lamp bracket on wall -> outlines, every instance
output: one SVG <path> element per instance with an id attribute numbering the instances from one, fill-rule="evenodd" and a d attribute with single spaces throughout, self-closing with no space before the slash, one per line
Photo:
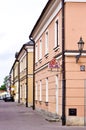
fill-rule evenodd
<path id="1" fill-rule="evenodd" d="M 82 52 L 80 51 L 81 52 L 77 55 L 76 56 L 76 62 L 77 64 L 80 57 Z"/>

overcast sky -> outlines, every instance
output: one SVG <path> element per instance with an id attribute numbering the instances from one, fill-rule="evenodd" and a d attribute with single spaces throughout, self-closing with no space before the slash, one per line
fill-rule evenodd
<path id="1" fill-rule="evenodd" d="M 4 80 L 5 76 L 9 75 L 10 70 L 14 62 L 15 58 L 15 53 L 20 50 L 23 44 L 29 41 L 29 39 L 28 37 L 30 33 L 33 28 L 34 25 L 38 19 L 42 11 L 48 0 L 0 0 L 0 85 L 2 85 Z"/>

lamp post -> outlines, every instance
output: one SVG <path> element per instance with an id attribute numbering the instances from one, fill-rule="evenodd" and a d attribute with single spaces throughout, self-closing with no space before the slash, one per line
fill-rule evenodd
<path id="1" fill-rule="evenodd" d="M 78 43 L 77 42 L 78 45 L 79 53 L 76 57 L 76 63 L 77 63 L 80 57 L 84 47 L 84 40 L 83 42 L 82 37 L 80 37 L 80 39 Z"/>

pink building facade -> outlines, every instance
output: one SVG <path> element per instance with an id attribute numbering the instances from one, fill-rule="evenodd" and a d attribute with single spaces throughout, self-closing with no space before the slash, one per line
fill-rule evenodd
<path id="1" fill-rule="evenodd" d="M 63 125 L 86 125 L 86 53 L 85 48 L 86 50 L 86 46 L 84 43 L 84 48 L 80 55 L 80 52 L 78 48 L 78 44 L 77 44 L 80 39 L 81 36 L 85 44 L 86 42 L 86 20 L 85 16 L 86 12 L 86 0 L 49 0 L 34 27 L 30 35 L 30 39 L 35 41 L 35 46 L 34 44 L 35 50 L 35 61 L 34 78 L 35 86 L 34 84 L 35 96 L 35 109 L 36 109 L 44 113 L 51 115 L 56 115 L 59 117 L 57 118 L 62 118 Z M 77 58 L 75 57 L 79 57 L 79 59 Z"/>

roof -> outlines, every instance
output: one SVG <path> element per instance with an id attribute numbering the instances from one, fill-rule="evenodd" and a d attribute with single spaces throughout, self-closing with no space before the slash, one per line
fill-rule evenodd
<path id="1" fill-rule="evenodd" d="M 48 1 L 41 14 L 38 19 L 31 32 L 29 36 L 29 38 L 32 38 L 33 33 L 36 27 L 45 13 L 47 9 L 50 4 L 51 3 L 53 3 L 51 2 L 56 0 L 48 0 Z"/>
<path id="2" fill-rule="evenodd" d="M 20 51 L 15 53 L 15 58 L 16 58 L 10 71 L 10 74 L 16 62 L 18 57 L 24 48 L 27 46 L 29 47 L 30 46 L 34 46 L 34 45 L 32 41 L 30 41 L 24 44 L 23 45 L 20 50 Z"/>
<path id="3" fill-rule="evenodd" d="M 29 47 L 30 46 L 34 46 L 33 42 L 31 41 L 28 42 L 24 44 L 23 45 L 19 52 L 16 52 L 17 56 L 17 57 L 14 58 L 17 58 L 18 57 L 22 50 L 27 46 Z"/>

